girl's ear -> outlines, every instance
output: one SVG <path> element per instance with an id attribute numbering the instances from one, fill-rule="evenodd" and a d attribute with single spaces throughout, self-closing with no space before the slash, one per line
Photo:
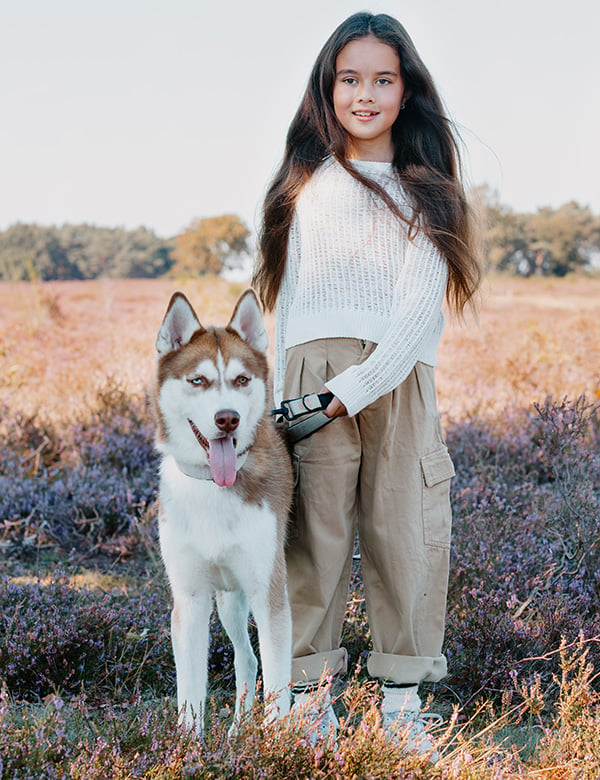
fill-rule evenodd
<path id="1" fill-rule="evenodd" d="M 251 346 L 261 352 L 266 353 L 268 345 L 268 337 L 266 332 L 262 313 L 259 302 L 254 291 L 250 287 L 242 295 L 238 301 L 235 308 L 230 321 L 227 327 L 236 331 L 240 336 L 244 340 Z"/>

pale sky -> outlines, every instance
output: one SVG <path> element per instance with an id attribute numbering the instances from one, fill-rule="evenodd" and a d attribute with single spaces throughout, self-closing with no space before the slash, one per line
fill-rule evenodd
<path id="1" fill-rule="evenodd" d="M 0 0 L 0 230 L 16 222 L 47 224 L 80 223 L 133 228 L 143 224 L 163 236 L 175 235 L 196 218 L 235 212 L 254 228 L 265 187 L 281 157 L 285 135 L 319 49 L 339 22 L 358 10 L 391 13 L 405 25 L 430 71 L 453 118 L 459 124 L 467 150 L 471 184 L 487 183 L 499 191 L 500 200 L 520 212 L 576 200 L 600 214 L 600 3 L 595 0 L 405 0 L 365 3 L 343 0 L 70 0 Z"/>

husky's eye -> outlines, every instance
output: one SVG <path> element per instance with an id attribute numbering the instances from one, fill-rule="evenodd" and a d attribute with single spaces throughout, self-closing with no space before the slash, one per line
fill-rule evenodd
<path id="1" fill-rule="evenodd" d="M 187 380 L 192 386 L 199 387 L 207 387 L 209 383 L 206 377 L 202 376 L 196 376 Z"/>
<path id="2" fill-rule="evenodd" d="M 244 375 L 239 375 L 235 380 L 234 382 L 235 386 L 240 387 L 246 386 L 251 382 L 250 377 L 248 377 Z"/>

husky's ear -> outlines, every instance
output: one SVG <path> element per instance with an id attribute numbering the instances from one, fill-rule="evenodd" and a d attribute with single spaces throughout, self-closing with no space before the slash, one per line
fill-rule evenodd
<path id="1" fill-rule="evenodd" d="M 249 288 L 242 295 L 238 301 L 235 308 L 231 319 L 227 327 L 236 331 L 240 336 L 243 339 L 254 348 L 264 353 L 266 352 L 268 345 L 268 339 L 260 306 L 254 290 Z"/>
<path id="2" fill-rule="evenodd" d="M 172 297 L 156 339 L 156 348 L 160 356 L 164 355 L 188 343 L 195 332 L 199 330 L 204 330 L 187 298 L 181 292 L 176 292 Z"/>

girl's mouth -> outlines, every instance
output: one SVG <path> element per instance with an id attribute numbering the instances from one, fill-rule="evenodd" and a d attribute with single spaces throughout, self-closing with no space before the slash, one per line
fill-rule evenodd
<path id="1" fill-rule="evenodd" d="M 371 119 L 378 116 L 379 112 L 367 111 L 352 111 L 354 116 L 359 119 Z"/>

